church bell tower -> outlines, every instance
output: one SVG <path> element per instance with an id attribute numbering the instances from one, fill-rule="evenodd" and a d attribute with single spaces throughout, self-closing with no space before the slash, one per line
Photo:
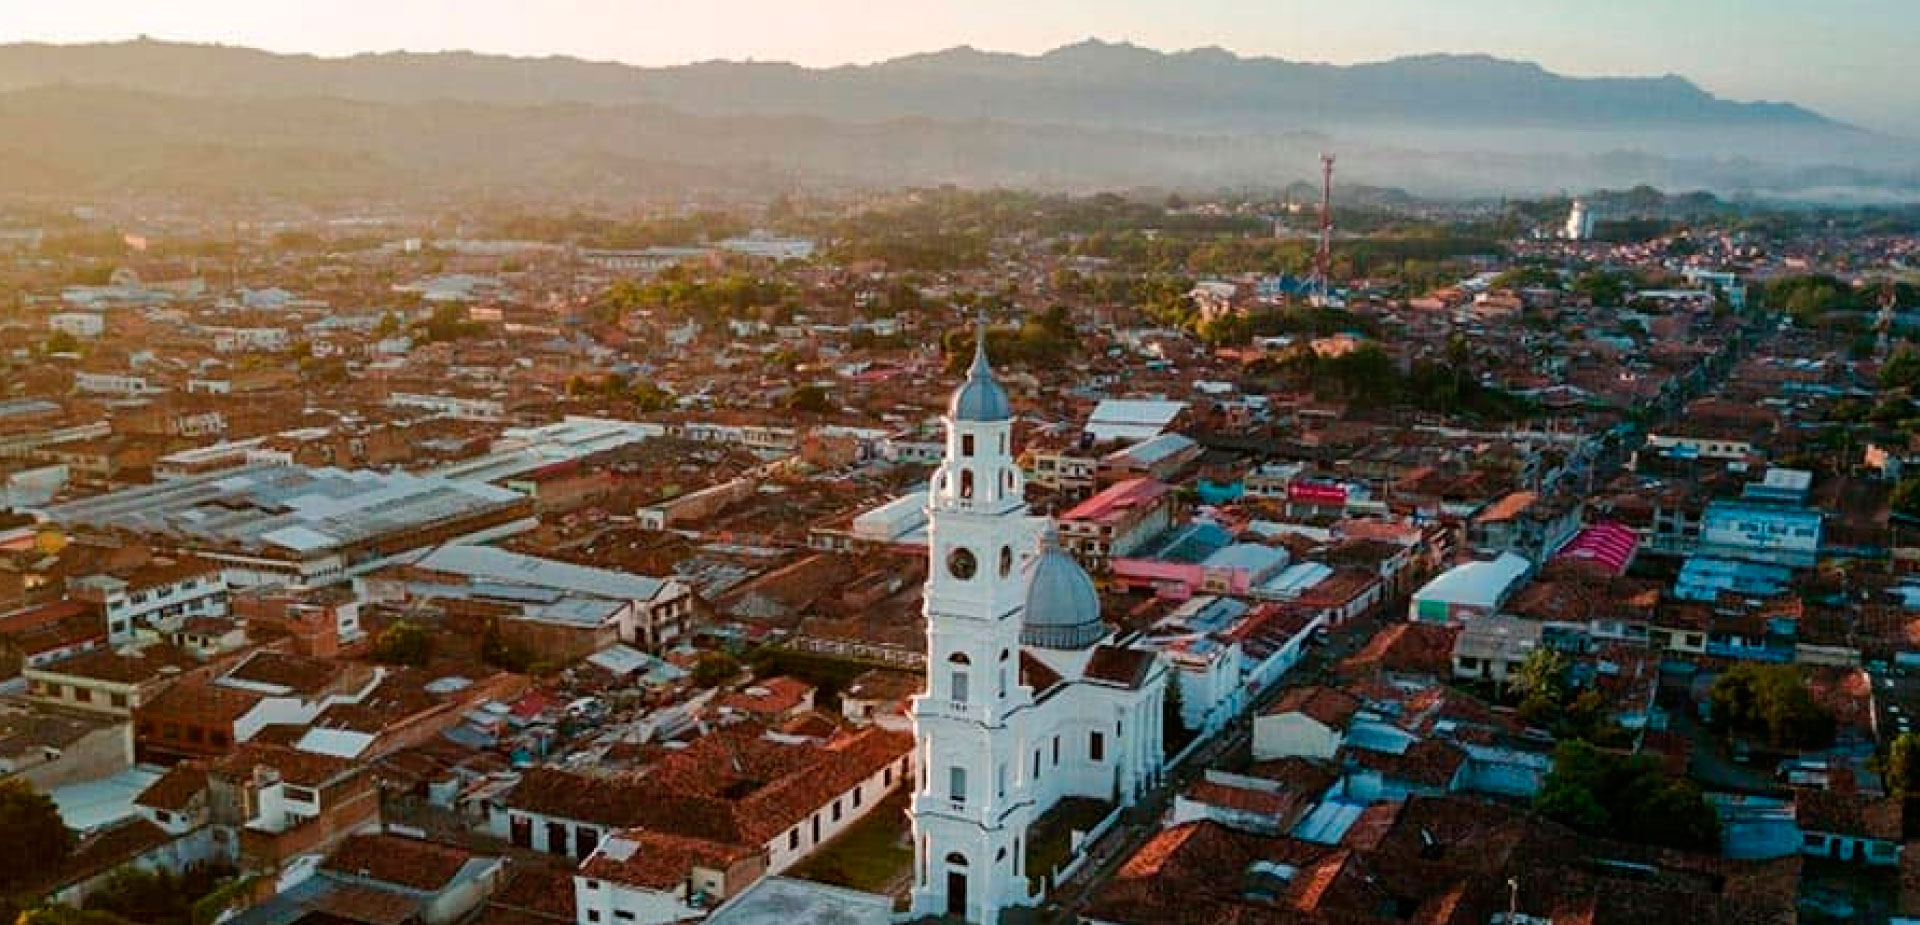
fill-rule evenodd
<path id="1" fill-rule="evenodd" d="M 997 925 L 1005 908 L 1031 904 L 1025 866 L 1025 841 L 1034 806 L 1020 758 L 1027 747 L 1024 725 L 1032 709 L 1031 692 L 1020 684 L 1019 668 L 1028 561 L 1034 552 L 1039 520 L 1026 512 L 1023 477 L 1011 452 L 1012 406 L 988 363 L 982 324 L 967 378 L 949 401 L 945 458 L 929 488 L 929 574 L 925 591 L 927 638 L 927 689 L 911 703 L 922 774 L 911 804 L 916 860 L 913 912 L 917 915 L 945 915 L 984 925 Z"/>

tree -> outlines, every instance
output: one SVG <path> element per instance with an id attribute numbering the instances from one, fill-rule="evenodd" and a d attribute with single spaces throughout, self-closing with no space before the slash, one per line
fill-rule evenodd
<path id="1" fill-rule="evenodd" d="M 1897 513 L 1913 517 L 1920 517 L 1920 477 L 1911 477 L 1901 481 L 1892 493 L 1891 502 L 1892 510 Z"/>
<path id="2" fill-rule="evenodd" d="M 1552 649 L 1543 647 L 1536 649 L 1528 655 L 1513 675 L 1510 682 L 1514 690 L 1526 698 L 1540 698 L 1556 704 L 1562 703 L 1568 691 L 1571 663 L 1564 654 Z"/>
<path id="3" fill-rule="evenodd" d="M 1887 789 L 1898 794 L 1912 794 L 1920 787 L 1920 735 L 1908 731 L 1897 737 L 1889 748 L 1885 768 L 1885 780 Z"/>
<path id="4" fill-rule="evenodd" d="M 0 890 L 39 881 L 53 874 L 64 863 L 74 844 L 74 835 L 65 825 L 52 799 L 35 791 L 25 781 L 11 779 L 0 781 L 0 840 Z"/>
<path id="5" fill-rule="evenodd" d="M 56 904 L 22 912 L 15 921 L 15 925 L 135 925 L 129 920 L 105 911 L 77 909 L 71 906 Z"/>
<path id="6" fill-rule="evenodd" d="M 1572 285 L 1572 291 L 1588 296 L 1596 306 L 1610 307 L 1622 305 L 1631 287 L 1631 280 L 1618 274 L 1596 271 L 1584 273 Z"/>
<path id="7" fill-rule="evenodd" d="M 1920 385 L 1920 356 L 1911 347 L 1902 346 L 1888 359 L 1879 372 L 1879 383 L 1883 389 L 1913 389 Z"/>
<path id="8" fill-rule="evenodd" d="M 813 413 L 824 413 L 834 411 L 834 406 L 823 387 L 809 385 L 796 390 L 788 400 L 789 410 Z"/>
<path id="9" fill-rule="evenodd" d="M 376 639 L 372 652 L 373 658 L 382 662 L 417 667 L 424 666 L 431 656 L 433 647 L 432 635 L 423 627 L 408 620 L 400 620 L 387 627 Z"/>
<path id="10" fill-rule="evenodd" d="M 699 687 L 714 687 L 727 682 L 738 676 L 741 670 L 741 663 L 726 652 L 712 651 L 703 654 L 697 659 L 692 674 L 692 681 Z"/>
<path id="11" fill-rule="evenodd" d="M 1719 822 L 1717 814 L 1690 782 L 1666 778 L 1658 761 L 1644 755 L 1625 755 L 1601 750 L 1584 740 L 1564 740 L 1554 751 L 1552 769 L 1533 805 L 1540 814 L 1585 833 L 1689 850 L 1709 851 L 1719 848 Z"/>
<path id="12" fill-rule="evenodd" d="M 89 913 L 104 913 L 144 925 L 195 925 L 195 906 L 204 898 L 223 891 L 236 871 L 224 864 L 195 864 L 179 875 L 167 870 L 149 870 L 136 866 L 121 867 L 108 877 L 107 882 L 86 897 L 83 908 Z"/>
<path id="13" fill-rule="evenodd" d="M 1799 668 L 1792 665 L 1768 665 L 1738 664 L 1716 680 L 1708 691 L 1712 722 L 1724 731 L 1759 736 L 1772 746 L 1804 749 L 1822 747 L 1830 743 L 1835 731 L 1835 721 L 1830 711 L 1814 699 Z"/>

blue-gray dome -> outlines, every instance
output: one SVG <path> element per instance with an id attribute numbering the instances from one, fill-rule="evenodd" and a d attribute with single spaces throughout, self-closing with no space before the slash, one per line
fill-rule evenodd
<path id="1" fill-rule="evenodd" d="M 1022 644 L 1051 649 L 1079 649 L 1092 646 L 1106 635 L 1098 593 L 1093 581 L 1072 555 L 1059 547 L 1049 530 L 1038 557 L 1030 568 L 1031 575 L 1022 630 Z"/>
<path id="2" fill-rule="evenodd" d="M 953 394 L 949 402 L 948 417 L 953 420 L 982 422 L 1009 420 L 1012 415 L 1010 398 L 996 380 L 988 362 L 985 345 L 985 325 L 979 327 L 975 354 L 964 383 Z"/>

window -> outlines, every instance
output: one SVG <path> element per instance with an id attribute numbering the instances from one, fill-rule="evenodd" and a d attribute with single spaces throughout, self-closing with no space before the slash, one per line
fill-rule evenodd
<path id="1" fill-rule="evenodd" d="M 883 787 L 890 787 L 893 782 L 893 771 L 891 765 L 883 770 Z"/>
<path id="2" fill-rule="evenodd" d="M 996 771 L 996 793 L 998 798 L 1004 798 L 1006 794 L 1007 782 L 1007 768 L 1004 762 L 997 766 Z"/>
<path id="3" fill-rule="evenodd" d="M 124 708 L 128 706 L 128 699 L 127 695 L 120 693 L 114 693 L 110 695 L 110 703 L 117 708 Z"/>
<path id="4" fill-rule="evenodd" d="M 595 890 L 599 889 L 600 884 L 595 880 L 585 880 L 585 886 L 587 890 Z"/>
<path id="5" fill-rule="evenodd" d="M 599 922 L 601 919 L 600 911 L 596 910 L 587 910 L 586 914 L 588 922 Z"/>
<path id="6" fill-rule="evenodd" d="M 1060 738 L 1057 734 L 1052 741 L 1052 765 L 1058 768 L 1060 761 Z"/>
<path id="7" fill-rule="evenodd" d="M 950 679 L 951 691 L 951 698 L 955 703 L 966 704 L 969 700 L 969 676 L 965 670 L 952 670 Z"/>
<path id="8" fill-rule="evenodd" d="M 858 808 L 862 805 L 862 785 L 856 785 L 852 791 L 851 796 L 853 807 Z"/>
<path id="9" fill-rule="evenodd" d="M 1033 767 L 1032 776 L 1036 781 L 1040 776 L 1042 764 L 1042 755 L 1040 750 L 1035 750 L 1033 757 Z"/>
<path id="10" fill-rule="evenodd" d="M 1090 733 L 1089 746 L 1089 757 L 1091 761 L 1104 761 L 1104 735 L 1098 731 Z"/>
<path id="11" fill-rule="evenodd" d="M 971 551 L 964 548 L 955 548 L 948 557 L 948 568 L 951 575 L 955 578 L 962 581 L 970 580 L 977 571 L 977 562 Z"/>
<path id="12" fill-rule="evenodd" d="M 314 803 L 317 799 L 317 794 L 313 789 L 291 785 L 287 785 L 284 789 L 285 797 L 289 800 L 307 803 Z"/>
<path id="13" fill-rule="evenodd" d="M 842 817 L 842 801 L 836 798 L 831 807 L 831 818 L 833 822 L 839 822 Z"/>
<path id="14" fill-rule="evenodd" d="M 790 850 L 797 850 L 799 846 L 800 836 L 800 828 L 797 826 L 789 831 L 788 846 Z"/>
<path id="15" fill-rule="evenodd" d="M 623 910 L 615 910 L 614 915 L 616 919 L 626 921 L 631 921 L 635 919 L 634 913 Z"/>
<path id="16" fill-rule="evenodd" d="M 975 451 L 975 437 L 971 434 L 962 435 L 962 441 L 961 452 L 962 456 L 969 457 L 973 456 Z"/>
<path id="17" fill-rule="evenodd" d="M 966 802 L 967 788 L 967 777 L 965 768 L 953 765 L 950 769 L 949 780 L 949 797 L 952 802 L 962 804 Z"/>
<path id="18" fill-rule="evenodd" d="M 960 498 L 965 499 L 972 499 L 974 495 L 975 480 L 973 471 L 969 469 L 964 469 L 961 474 Z"/>

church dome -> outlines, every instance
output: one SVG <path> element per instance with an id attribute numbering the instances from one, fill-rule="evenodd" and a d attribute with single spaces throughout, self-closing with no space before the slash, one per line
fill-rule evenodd
<path id="1" fill-rule="evenodd" d="M 1093 645 L 1106 635 L 1098 593 L 1092 580 L 1071 554 L 1060 548 L 1050 529 L 1043 540 L 1040 554 L 1032 565 L 1022 632 L 1022 644 L 1052 649 L 1080 649 Z"/>
<path id="2" fill-rule="evenodd" d="M 983 324 L 979 329 L 975 355 L 965 381 L 953 394 L 949 402 L 948 417 L 953 420 L 978 422 L 1003 421 L 1011 418 L 1011 402 L 1006 392 L 997 381 L 988 362 L 985 346 L 985 328 Z"/>

